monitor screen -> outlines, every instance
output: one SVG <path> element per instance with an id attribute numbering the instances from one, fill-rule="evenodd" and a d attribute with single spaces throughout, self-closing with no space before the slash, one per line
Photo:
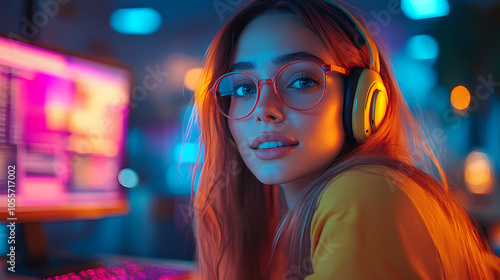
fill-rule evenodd
<path id="1" fill-rule="evenodd" d="M 125 199 L 125 188 L 118 183 L 117 174 L 124 166 L 125 137 L 127 130 L 132 75 L 130 69 L 119 64 L 86 58 L 25 43 L 0 36 L 0 185 L 0 213 L 5 217 L 17 217 L 17 222 L 84 219 L 98 218 L 110 215 L 126 213 L 128 205 Z"/>

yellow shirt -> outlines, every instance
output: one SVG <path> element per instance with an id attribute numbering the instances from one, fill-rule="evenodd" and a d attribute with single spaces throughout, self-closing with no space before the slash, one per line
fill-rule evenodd
<path id="1" fill-rule="evenodd" d="M 319 199 L 317 210 L 314 215 L 311 226 L 311 254 L 314 273 L 304 279 L 309 280 L 324 280 L 328 279 L 355 280 L 368 279 L 372 280 L 383 279 L 444 279 L 444 271 L 436 245 L 416 205 L 405 192 L 405 187 L 410 189 L 412 184 L 394 184 L 387 175 L 390 169 L 380 166 L 362 167 L 376 174 L 371 174 L 356 170 L 344 172 L 329 184 Z M 459 270 L 455 276 L 464 275 Z M 465 279 L 463 278 L 452 278 L 448 276 L 447 279 Z"/>

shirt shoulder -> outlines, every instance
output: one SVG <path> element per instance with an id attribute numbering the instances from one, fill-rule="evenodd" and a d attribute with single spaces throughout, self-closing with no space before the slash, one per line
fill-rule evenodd
<path id="1" fill-rule="evenodd" d="M 318 200 L 318 209 L 321 204 L 322 208 L 330 206 L 334 207 L 344 207 L 346 203 L 337 204 L 334 206 L 331 202 L 339 200 L 350 203 L 360 201 L 370 203 L 373 207 L 377 204 L 384 204 L 390 202 L 397 202 L 397 187 L 393 180 L 395 174 L 389 168 L 382 166 L 365 166 L 358 169 L 345 171 L 329 182 L 323 193 Z"/>
<path id="2" fill-rule="evenodd" d="M 334 178 L 327 186 L 318 200 L 317 208 L 311 224 L 311 254 L 314 273 L 306 278 L 308 280 L 337 278 L 346 279 L 443 279 L 439 256 L 424 221 L 410 198 L 398 186 L 393 179 L 395 174 L 388 168 L 383 166 L 366 166 L 357 170 L 349 170 Z"/>

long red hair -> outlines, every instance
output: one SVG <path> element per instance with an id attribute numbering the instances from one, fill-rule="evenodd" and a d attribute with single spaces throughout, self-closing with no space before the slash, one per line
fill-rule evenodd
<path id="1" fill-rule="evenodd" d="M 218 112 L 210 91 L 217 78 L 229 71 L 239 36 L 246 25 L 262 13 L 293 13 L 303 20 L 306 25 L 321 38 L 338 64 L 344 68 L 369 67 L 369 53 L 366 46 L 359 48 L 353 43 L 356 39 L 356 32 L 348 20 L 332 5 L 320 0 L 260 0 L 252 1 L 235 13 L 217 33 L 205 55 L 202 77 L 193 97 L 193 113 L 188 126 L 188 133 L 192 126 L 197 125 L 200 131 L 199 145 L 204 147 L 204 153 L 200 154 L 193 170 L 192 192 L 193 222 L 200 275 L 205 279 L 266 279 L 269 273 L 259 267 L 260 260 L 271 261 L 270 248 L 275 249 L 279 240 L 288 246 L 289 253 L 288 268 L 294 279 L 302 279 L 311 274 L 310 237 L 310 227 L 318 198 L 328 183 L 339 174 L 348 170 L 368 165 L 383 165 L 403 175 L 424 191 L 444 215 L 435 218 L 436 223 L 429 223 L 430 231 L 442 231 L 438 224 L 449 224 L 445 231 L 454 239 L 458 252 L 463 254 L 471 279 L 493 279 L 500 269 L 488 244 L 466 212 L 450 193 L 448 180 L 428 142 L 418 119 L 409 109 L 391 72 L 384 50 L 380 48 L 381 74 L 388 92 L 389 101 L 387 114 L 378 131 L 362 143 L 347 141 L 340 154 L 319 177 L 305 187 L 296 203 L 287 211 L 281 211 L 277 218 L 269 214 L 270 209 L 287 209 L 282 200 L 276 200 L 276 186 L 265 185 L 258 181 L 245 165 L 231 136 L 226 118 Z M 195 194 L 195 176 L 200 169 L 199 179 Z M 199 164 L 202 156 L 203 164 Z M 270 231 L 276 234 L 270 236 Z"/>

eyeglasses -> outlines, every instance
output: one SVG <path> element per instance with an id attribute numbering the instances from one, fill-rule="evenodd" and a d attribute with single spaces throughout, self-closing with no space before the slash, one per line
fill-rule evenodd
<path id="1" fill-rule="evenodd" d="M 269 79 L 257 79 L 252 75 L 246 72 L 240 71 L 227 73 L 221 76 L 215 83 L 211 90 L 218 109 L 224 116 L 230 119 L 241 119 L 246 117 L 254 111 L 259 100 L 262 85 L 266 83 L 271 83 L 278 98 L 284 105 L 292 109 L 301 111 L 311 109 L 318 105 L 324 96 L 326 76 L 329 72 L 333 72 L 345 75 L 348 75 L 348 71 L 341 67 L 332 65 L 324 64 L 312 59 L 300 59 L 288 63 L 281 67 L 273 78 Z"/>

